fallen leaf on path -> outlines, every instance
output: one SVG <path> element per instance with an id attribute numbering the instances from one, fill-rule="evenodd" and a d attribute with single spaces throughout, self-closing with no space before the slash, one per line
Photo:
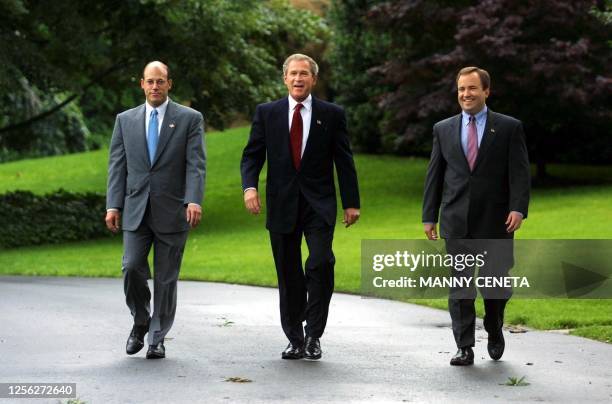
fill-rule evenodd
<path id="1" fill-rule="evenodd" d="M 521 326 L 519 326 L 513 325 L 513 326 L 506 327 L 510 333 L 525 333 L 529 331 L 525 328 Z"/>
<path id="2" fill-rule="evenodd" d="M 225 379 L 225 382 L 242 383 L 248 383 L 252 382 L 252 380 L 247 378 L 237 377 L 229 377 Z"/>
<path id="3" fill-rule="evenodd" d="M 223 323 L 216 325 L 219 327 L 229 327 L 236 323 L 235 322 L 230 320 L 225 317 L 221 317 L 217 319 L 224 321 L 223 322 Z"/>

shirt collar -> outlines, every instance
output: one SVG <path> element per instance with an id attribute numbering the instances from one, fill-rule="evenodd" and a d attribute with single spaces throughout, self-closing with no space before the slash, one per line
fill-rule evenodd
<path id="1" fill-rule="evenodd" d="M 488 109 L 486 105 L 485 105 L 483 109 L 475 115 L 475 117 L 477 125 L 483 123 L 486 119 Z M 464 125 L 466 125 L 469 123 L 469 119 L 471 115 L 462 110 L 462 114 Z"/>
<path id="2" fill-rule="evenodd" d="M 310 93 L 307 98 L 303 101 L 300 103 L 302 104 L 304 109 L 308 111 L 310 111 L 312 107 L 312 96 Z M 290 96 L 288 96 L 289 104 L 289 111 L 293 111 L 298 102 L 295 100 Z"/>
<path id="3" fill-rule="evenodd" d="M 169 105 L 170 98 L 168 97 L 165 102 L 160 105 L 161 106 L 155 107 L 151 106 L 148 102 L 145 103 L 146 115 L 148 117 L 150 116 L 151 112 L 153 109 L 157 109 L 158 115 L 158 117 L 164 116 L 167 109 L 168 103 Z"/>

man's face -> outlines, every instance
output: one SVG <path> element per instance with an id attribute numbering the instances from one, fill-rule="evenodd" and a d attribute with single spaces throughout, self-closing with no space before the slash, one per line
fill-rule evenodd
<path id="1" fill-rule="evenodd" d="M 141 87 L 144 91 L 148 103 L 153 107 L 157 107 L 164 103 L 168 97 L 168 93 L 172 86 L 172 80 L 168 80 L 166 71 L 162 65 L 151 65 L 146 67 L 144 72 L 144 76 L 141 80 Z"/>
<path id="2" fill-rule="evenodd" d="M 289 64 L 284 78 L 284 82 L 292 98 L 299 102 L 301 102 L 305 100 L 311 92 L 312 88 L 316 83 L 316 78 L 312 73 L 310 69 L 310 64 L 305 60 L 292 60 Z"/>
<path id="3" fill-rule="evenodd" d="M 479 76 L 477 72 L 472 72 L 472 73 L 461 75 L 457 81 L 458 101 L 463 111 L 472 115 L 476 114 L 484 108 L 486 99 L 489 95 L 489 89 L 484 90 Z"/>

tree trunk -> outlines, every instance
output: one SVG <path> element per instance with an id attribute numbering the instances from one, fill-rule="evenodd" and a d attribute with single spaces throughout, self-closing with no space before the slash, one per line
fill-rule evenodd
<path id="1" fill-rule="evenodd" d="M 119 69 L 127 65 L 128 61 L 119 61 L 119 62 L 97 75 L 81 89 L 81 91 L 68 96 L 64 101 L 51 107 L 51 108 L 36 115 L 14 124 L 9 124 L 3 127 L 0 127 L 0 134 L 6 132 L 24 128 L 27 127 L 35 122 L 42 120 L 62 109 L 71 102 L 85 94 L 87 90 L 102 78 L 114 71 Z"/>

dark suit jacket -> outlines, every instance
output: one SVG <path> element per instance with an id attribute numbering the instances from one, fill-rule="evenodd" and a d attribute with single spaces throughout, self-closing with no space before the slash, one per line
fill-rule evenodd
<path id="1" fill-rule="evenodd" d="M 427 222 L 437 222 L 440 214 L 440 235 L 444 238 L 511 238 L 512 234 L 507 234 L 505 222 L 509 211 L 519 211 L 527 218 L 530 187 L 530 170 L 522 123 L 518 120 L 508 116 L 493 112 L 489 108 L 484 132 L 473 173 L 469 168 L 468 163 L 461 145 L 461 114 L 452 117 L 435 124 L 433 130 L 433 145 L 425 185 L 422 221 Z"/>
<path id="2" fill-rule="evenodd" d="M 335 163 L 343 208 L 359 208 L 360 204 L 356 172 L 347 135 L 346 120 L 343 108 L 333 104 L 312 97 L 312 116 L 309 134 L 299 170 L 294 169 L 290 148 L 289 125 L 289 103 L 287 97 L 276 101 L 258 105 L 253 119 L 250 136 L 241 160 L 241 170 L 243 190 L 250 187 L 258 188 L 260 172 L 267 157 L 267 169 L 266 192 L 267 214 L 266 226 L 271 232 L 288 233 L 293 231 L 297 222 L 300 192 L 318 214 L 332 227 L 335 223 L 337 210 L 333 168 Z"/>
<path id="3" fill-rule="evenodd" d="M 201 113 L 171 101 L 169 101 L 160 133 L 156 155 L 151 166 L 148 153 L 145 124 L 145 104 L 121 113 L 117 116 L 110 146 L 107 193 L 107 209 L 116 208 L 122 211 L 122 230 L 134 231 L 139 227 L 149 202 L 156 229 L 163 233 L 173 233 L 186 231 L 190 228 L 185 215 L 185 205 L 189 203 L 202 204 L 205 179 L 205 153 L 203 145 L 203 118 Z"/>

